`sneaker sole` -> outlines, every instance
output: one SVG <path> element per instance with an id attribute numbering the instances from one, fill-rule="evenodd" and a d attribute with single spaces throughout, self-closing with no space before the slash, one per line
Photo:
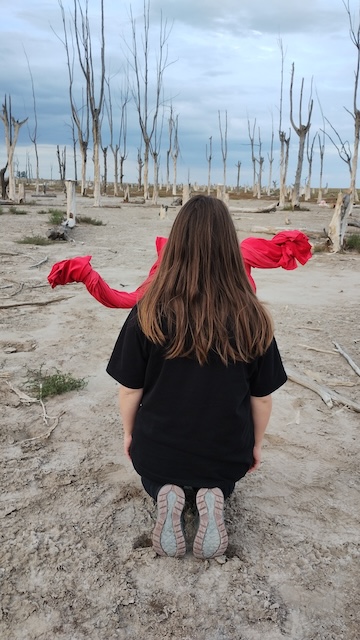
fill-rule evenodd
<path id="1" fill-rule="evenodd" d="M 228 545 L 228 536 L 225 525 L 224 518 L 224 497 L 222 491 L 218 488 L 209 489 L 203 488 L 198 491 L 196 498 L 196 502 L 199 514 L 199 524 L 193 545 L 193 553 L 196 558 L 203 559 L 208 559 L 220 556 L 224 553 Z"/>
<path id="2" fill-rule="evenodd" d="M 185 495 L 183 489 L 175 485 L 164 485 L 160 490 L 157 497 L 157 505 L 158 509 L 157 520 L 153 531 L 152 538 L 153 547 L 156 553 L 161 556 L 179 557 L 184 555 L 186 551 L 186 544 L 181 521 L 182 514 L 185 503 Z"/>

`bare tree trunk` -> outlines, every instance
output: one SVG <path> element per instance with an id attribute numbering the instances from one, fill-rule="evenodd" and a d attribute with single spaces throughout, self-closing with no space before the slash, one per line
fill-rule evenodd
<path id="1" fill-rule="evenodd" d="M 7 98 L 6 95 L 2 107 L 2 113 L 0 113 L 0 119 L 3 121 L 5 130 L 5 138 L 7 154 L 7 163 L 9 183 L 8 184 L 8 196 L 10 201 L 15 201 L 16 195 L 16 187 L 13 162 L 15 149 L 20 129 L 27 120 L 27 118 L 22 121 L 17 120 L 12 116 L 11 107 L 11 96 L 9 99 L 9 107 L 7 103 Z"/>
<path id="2" fill-rule="evenodd" d="M 248 118 L 248 133 L 250 141 L 251 151 L 251 156 L 253 168 L 253 183 L 252 188 L 254 198 L 257 194 L 256 172 L 256 159 L 254 151 L 254 136 L 255 132 L 256 120 L 254 121 L 252 133 L 251 134 L 250 126 L 250 122 Z"/>
<path id="3" fill-rule="evenodd" d="M 239 191 L 240 183 L 240 175 L 241 165 L 241 161 L 238 161 L 236 165 L 235 165 L 237 168 L 237 180 L 236 185 L 237 191 Z"/>
<path id="4" fill-rule="evenodd" d="M 94 201 L 94 207 L 101 207 L 101 183 L 100 160 L 100 123 L 93 121 L 93 152 L 94 174 L 94 189 L 93 193 Z"/>
<path id="5" fill-rule="evenodd" d="M 351 192 L 344 195 L 340 192 L 339 192 L 333 216 L 329 226 L 328 235 L 332 243 L 331 251 L 336 253 L 342 250 L 348 219 L 352 209 L 352 203 Z"/>
<path id="6" fill-rule="evenodd" d="M 306 124 L 302 124 L 301 120 L 302 118 L 302 101 L 303 95 L 304 77 L 302 79 L 299 103 L 299 126 L 296 126 L 293 117 L 293 91 L 294 69 L 294 63 L 292 63 L 292 68 L 290 88 L 290 118 L 291 124 L 299 139 L 299 145 L 297 165 L 293 192 L 292 203 L 293 206 L 299 206 L 300 192 L 300 186 L 306 137 L 311 125 L 311 118 L 313 106 L 313 100 L 310 98 L 308 110 L 308 119 Z"/>
<path id="7" fill-rule="evenodd" d="M 212 135 L 209 139 L 209 154 L 207 150 L 207 144 L 206 147 L 206 156 L 208 164 L 208 181 L 207 194 L 210 195 L 211 191 L 211 172 L 212 152 Z"/>
<path id="8" fill-rule="evenodd" d="M 142 182 L 142 172 L 144 164 L 143 160 L 141 156 L 141 148 L 138 148 L 137 160 L 138 166 L 138 187 L 139 191 L 141 190 Z"/>
<path id="9" fill-rule="evenodd" d="M 270 149 L 270 153 L 268 153 L 269 167 L 269 174 L 268 181 L 267 194 L 269 197 L 271 193 L 272 181 L 272 175 L 274 156 L 273 158 L 274 137 L 274 133 L 273 116 L 272 118 L 272 132 Z"/>
<path id="10" fill-rule="evenodd" d="M 68 226 L 72 227 L 75 226 L 76 220 L 76 212 L 77 214 L 76 205 L 76 186 L 74 181 L 67 180 L 65 184 L 66 188 L 67 200 L 67 216 Z"/>
<path id="11" fill-rule="evenodd" d="M 104 171 L 103 178 L 103 194 L 106 195 L 107 193 L 107 155 L 108 147 L 104 147 L 102 148 L 103 154 Z"/>
<path id="12" fill-rule="evenodd" d="M 5 178 L 5 174 L 7 169 L 7 163 L 0 171 L 0 187 L 1 199 L 6 200 L 7 198 L 7 192 L 8 184 L 9 180 Z"/>
<path id="13" fill-rule="evenodd" d="M 66 166 L 66 146 L 60 154 L 60 149 L 58 144 L 57 146 L 57 155 L 59 170 L 60 180 L 62 184 L 63 188 L 65 186 Z"/>
<path id="14" fill-rule="evenodd" d="M 221 119 L 220 111 L 218 111 L 219 126 L 220 136 L 221 150 L 223 162 L 223 183 L 226 192 L 227 183 L 226 182 L 226 173 L 227 151 L 227 111 L 225 111 L 225 124 L 224 135 L 223 135 Z"/>
<path id="15" fill-rule="evenodd" d="M 154 178 L 153 191 L 152 200 L 153 204 L 157 204 L 159 191 L 158 181 L 159 169 L 158 161 L 158 157 L 157 153 L 153 153 L 153 160 Z"/>
<path id="16" fill-rule="evenodd" d="M 284 63 L 285 55 L 282 41 L 280 38 L 278 42 L 281 54 L 281 75 L 280 96 L 279 119 L 279 125 L 280 155 L 280 164 L 279 168 L 280 172 L 279 191 L 279 205 L 282 210 L 285 206 L 286 196 L 286 183 L 288 163 L 290 138 L 291 132 L 288 137 L 282 129 L 283 99 L 283 89 Z"/>
<path id="17" fill-rule="evenodd" d="M 175 196 L 177 195 L 177 161 L 180 150 L 178 138 L 178 114 L 173 121 L 174 137 L 173 144 L 171 150 L 171 155 L 173 162 L 173 176 L 172 195 Z"/>
<path id="18" fill-rule="evenodd" d="M 145 201 L 150 199 L 149 198 L 149 147 L 145 144 L 144 158 L 143 173 L 144 197 Z"/>
<path id="19" fill-rule="evenodd" d="M 343 0 L 343 3 L 348 16 L 349 24 L 350 39 L 357 49 L 357 54 L 354 85 L 353 98 L 353 113 L 351 113 L 354 121 L 354 139 L 350 186 L 352 203 L 357 199 L 356 182 L 359 148 L 360 122 L 360 111 L 357 105 L 357 100 L 359 84 L 360 62 L 360 21 L 358 18 L 358 25 L 355 27 L 350 7 L 350 0 Z"/>
<path id="20" fill-rule="evenodd" d="M 35 92 L 33 78 L 29 61 L 28 57 L 25 50 L 25 54 L 28 66 L 30 76 L 32 91 L 33 102 L 34 114 L 34 129 L 32 135 L 29 130 L 29 135 L 30 139 L 34 145 L 35 156 L 36 162 L 36 172 L 35 193 L 38 194 L 39 192 L 39 160 L 37 142 L 37 114 L 36 105 Z"/>
<path id="21" fill-rule="evenodd" d="M 308 176 L 306 181 L 305 190 L 305 201 L 310 200 L 311 196 L 311 185 L 312 173 L 313 157 L 314 145 L 317 133 L 316 133 L 309 148 L 309 134 L 308 132 L 307 141 L 307 146 L 306 151 L 307 149 L 308 169 Z"/>

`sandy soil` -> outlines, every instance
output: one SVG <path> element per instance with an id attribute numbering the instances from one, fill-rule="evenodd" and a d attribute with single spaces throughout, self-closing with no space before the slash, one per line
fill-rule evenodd
<path id="1" fill-rule="evenodd" d="M 107 309 L 95 301 L 80 283 L 53 290 L 47 284 L 47 275 L 54 262 L 79 255 L 93 255 L 92 264 L 112 287 L 133 290 L 140 284 L 155 258 L 155 236 L 168 234 L 177 209 L 169 209 L 166 220 L 159 219 L 157 207 L 132 205 L 92 209 L 90 200 L 79 204 L 79 212 L 103 220 L 104 226 L 77 225 L 72 234 L 75 242 L 57 242 L 47 247 L 16 244 L 19 239 L 32 234 L 46 234 L 50 224 L 38 210 L 65 205 L 63 195 L 26 208 L 28 215 L 16 216 L 3 207 L 0 253 L 1 334 L 0 347 L 1 454 L 3 460 L 1 486 L 1 602 L 0 637 L 4 640 L 120 640 L 131 639 L 222 640 L 358 640 L 360 632 L 359 532 L 360 528 L 359 472 L 359 414 L 341 404 L 329 408 L 316 393 L 290 381 L 274 395 L 274 411 L 266 437 L 262 469 L 240 482 L 225 508 L 230 542 L 226 557 L 206 562 L 195 560 L 190 551 L 183 559 L 157 558 L 151 549 L 150 537 L 155 515 L 154 505 L 141 488 L 138 478 L 122 454 L 122 434 L 117 408 L 117 385 L 104 371 L 119 330 L 128 311 Z M 260 298 L 268 302 L 275 318 L 277 338 L 285 364 L 360 404 L 360 379 L 334 346 L 335 339 L 359 365 L 360 326 L 359 321 L 360 254 L 334 255 L 317 253 L 307 265 L 289 273 L 280 269 L 254 272 Z M 44 421 L 40 403 L 25 404 L 9 384 L 25 393 L 29 369 L 38 370 L 42 366 L 49 371 L 54 367 L 89 381 L 84 389 L 45 401 L 48 425 Z M 284 228 L 284 213 L 264 214 L 238 211 L 246 206 L 256 208 L 257 203 L 230 202 L 240 239 L 252 235 L 255 224 Z M 311 206 L 311 211 L 291 214 L 291 228 L 323 229 L 331 220 L 332 210 Z M 4 306 L 28 302 L 53 302 L 42 306 Z M 187 513 L 187 529 L 191 533 L 191 513 Z M 47 256 L 49 261 L 38 267 L 32 267 Z"/>

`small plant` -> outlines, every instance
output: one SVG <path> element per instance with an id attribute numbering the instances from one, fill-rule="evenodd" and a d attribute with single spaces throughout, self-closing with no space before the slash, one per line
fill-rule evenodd
<path id="1" fill-rule="evenodd" d="M 43 210 L 39 210 L 37 213 L 41 215 L 47 214 L 50 212 L 47 210 L 41 209 Z"/>
<path id="2" fill-rule="evenodd" d="M 46 238 L 42 236 L 36 235 L 32 235 L 34 236 L 27 236 L 17 241 L 18 244 L 23 244 L 40 245 L 42 246 L 51 244 L 51 241 Z"/>
<path id="3" fill-rule="evenodd" d="M 14 215 L 26 215 L 27 213 L 27 211 L 25 210 L 19 209 L 15 206 L 11 206 L 9 209 L 9 213 L 13 214 Z"/>
<path id="4" fill-rule="evenodd" d="M 360 234 L 353 234 L 346 238 L 345 244 L 346 248 L 347 249 L 348 249 L 356 251 L 360 253 Z"/>
<path id="5" fill-rule="evenodd" d="M 65 212 L 62 211 L 57 209 L 51 209 L 50 207 L 49 212 L 49 223 L 53 225 L 60 225 L 63 221 L 65 217 Z"/>
<path id="6" fill-rule="evenodd" d="M 41 365 L 39 370 L 29 370 L 28 373 L 29 377 L 27 385 L 32 393 L 37 397 L 42 400 L 46 399 L 47 397 L 60 395 L 71 391 L 83 389 L 87 383 L 84 378 L 76 378 L 68 373 L 63 373 L 56 368 L 54 373 L 44 372 Z"/>
<path id="7" fill-rule="evenodd" d="M 0 214 L 1 216 L 4 212 L 2 207 L 0 205 Z"/>
<path id="8" fill-rule="evenodd" d="M 93 218 L 89 216 L 78 216 L 78 221 L 83 224 L 95 225 L 96 226 L 101 226 L 103 225 L 103 221 Z"/>

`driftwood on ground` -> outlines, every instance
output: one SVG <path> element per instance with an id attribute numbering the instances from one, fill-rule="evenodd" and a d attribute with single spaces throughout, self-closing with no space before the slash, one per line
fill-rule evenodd
<path id="1" fill-rule="evenodd" d="M 55 299 L 51 299 L 43 301 L 35 301 L 25 302 L 13 303 L 6 305 L 0 305 L 0 309 L 6 309 L 15 307 L 26 306 L 43 306 L 57 302 L 58 302 L 72 298 L 74 296 L 64 296 Z"/>
<path id="2" fill-rule="evenodd" d="M 286 370 L 289 380 L 313 391 L 318 394 L 326 405 L 330 408 L 332 408 L 334 403 L 336 404 L 340 404 L 360 413 L 360 405 L 349 398 L 347 398 L 325 386 L 319 384 L 310 378 L 286 366 Z"/>
<path id="3" fill-rule="evenodd" d="M 333 341 L 333 343 L 336 349 L 346 360 L 358 376 L 360 376 L 360 369 L 352 359 L 347 353 L 337 342 Z"/>

